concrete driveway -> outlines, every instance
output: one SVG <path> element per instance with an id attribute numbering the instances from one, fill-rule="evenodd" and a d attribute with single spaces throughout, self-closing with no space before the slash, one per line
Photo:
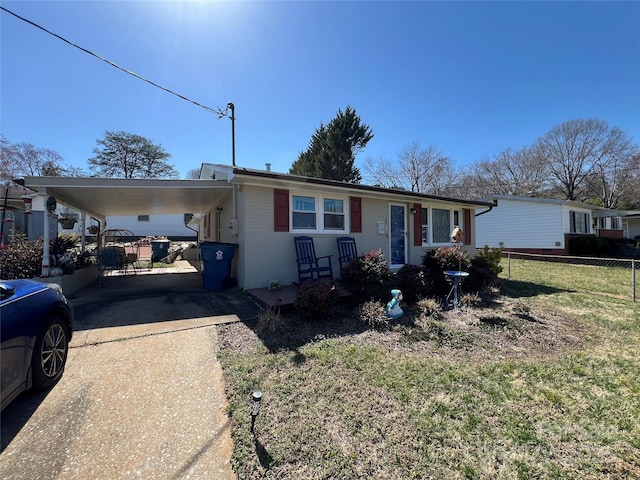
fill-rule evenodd
<path id="1" fill-rule="evenodd" d="M 200 479 L 235 479 L 229 463 L 232 449 L 221 370 L 216 358 L 217 342 L 216 324 L 253 318 L 258 309 L 243 293 L 216 293 L 203 290 L 200 274 L 167 274 L 129 278 L 122 286 L 92 287 L 81 290 L 71 298 L 76 314 L 76 324 L 65 373 L 59 383 L 50 391 L 34 395 L 23 395 L 2 412 L 0 470 L 3 479 Z"/>

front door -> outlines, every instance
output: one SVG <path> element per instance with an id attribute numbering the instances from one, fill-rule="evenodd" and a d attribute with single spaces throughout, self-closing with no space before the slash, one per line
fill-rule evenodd
<path id="1" fill-rule="evenodd" d="M 402 205 L 392 205 L 390 207 L 390 237 L 391 267 L 400 267 L 406 263 L 406 240 L 407 236 L 406 227 L 406 208 Z"/>

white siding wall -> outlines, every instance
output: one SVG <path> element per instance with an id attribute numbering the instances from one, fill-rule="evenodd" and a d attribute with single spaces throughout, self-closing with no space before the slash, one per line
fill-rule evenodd
<path id="1" fill-rule="evenodd" d="M 184 214 L 158 214 L 156 215 L 149 215 L 149 221 L 138 221 L 138 216 L 111 216 L 107 217 L 106 229 L 124 229 L 129 230 L 136 236 L 153 236 L 180 237 L 191 237 L 196 238 L 196 233 L 184 226 Z M 91 220 L 87 219 L 87 226 L 91 224 Z"/>
<path id="2" fill-rule="evenodd" d="M 640 219 L 636 218 L 631 218 L 622 220 L 623 225 L 625 229 L 624 232 L 626 238 L 634 239 L 636 236 L 640 235 Z"/>
<path id="3" fill-rule="evenodd" d="M 475 217 L 476 229 L 476 248 L 482 248 L 486 245 L 492 248 L 500 247 L 500 241 L 505 249 L 512 248 L 551 249 L 564 248 L 564 216 L 562 210 L 562 205 L 550 203 L 538 203 L 526 201 L 499 199 L 498 206 L 488 213 Z M 566 228 L 568 232 L 568 222 Z"/>

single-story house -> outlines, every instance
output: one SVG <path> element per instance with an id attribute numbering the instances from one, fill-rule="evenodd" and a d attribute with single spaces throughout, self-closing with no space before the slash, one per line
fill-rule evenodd
<path id="1" fill-rule="evenodd" d="M 178 214 L 198 231 L 198 240 L 237 244 L 230 274 L 242 289 L 264 288 L 271 280 L 277 279 L 283 286 L 298 281 L 294 236 L 312 236 L 317 256 L 332 255 L 334 276 L 339 276 L 336 239 L 341 236 L 354 237 L 359 255 L 379 249 L 395 270 L 406 264 L 420 264 L 425 251 L 452 244 L 451 235 L 455 225 L 464 231 L 464 241 L 460 248 L 475 253 L 476 216 L 493 208 L 493 202 L 457 199 L 416 193 L 400 189 L 393 189 L 278 173 L 268 170 L 256 170 L 226 165 L 202 164 L 200 179 L 184 180 L 84 178 L 74 177 L 26 177 L 22 181 L 31 192 L 44 198 L 55 197 L 59 205 L 81 212 L 79 223 L 84 230 L 97 218 L 102 224 L 112 216 L 135 215 L 145 211 L 151 216 L 166 214 Z M 43 255 L 43 276 L 49 270 Z"/>
<path id="2" fill-rule="evenodd" d="M 416 193 L 399 189 L 392 189 L 236 167 L 203 163 L 200 177 L 231 186 L 229 193 L 202 215 L 200 226 L 200 240 L 239 244 L 232 273 L 240 286 L 248 289 L 265 287 L 274 278 L 282 284 L 290 284 L 298 280 L 294 244 L 294 236 L 313 236 L 317 256 L 333 255 L 333 275 L 339 275 L 336 237 L 350 236 L 355 239 L 359 255 L 374 250 L 380 250 L 395 270 L 406 264 L 419 264 L 426 250 L 452 245 L 451 234 L 455 226 L 460 226 L 465 234 L 464 249 L 474 254 L 475 221 L 477 210 L 486 211 L 494 207 L 492 202 L 463 200 Z"/>
<path id="3" fill-rule="evenodd" d="M 501 195 L 492 195 L 483 200 L 496 202 L 497 207 L 491 211 L 476 217 L 476 235 L 475 244 L 477 248 L 482 248 L 486 245 L 492 248 L 500 247 L 511 251 L 563 255 L 568 254 L 569 239 L 572 235 L 589 234 L 612 238 L 623 238 L 621 212 L 569 200 Z"/>

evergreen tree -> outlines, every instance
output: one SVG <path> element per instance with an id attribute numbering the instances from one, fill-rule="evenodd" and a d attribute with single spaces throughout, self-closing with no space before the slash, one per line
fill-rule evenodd
<path id="1" fill-rule="evenodd" d="M 289 173 L 299 175 L 355 183 L 359 183 L 362 178 L 359 170 L 355 165 L 355 157 L 373 137 L 373 133 L 368 125 L 363 124 L 353 108 L 347 106 L 344 112 L 340 109 L 335 117 L 325 126 L 322 122 L 311 138 L 308 149 L 300 153 L 297 159 L 290 168 Z"/>

